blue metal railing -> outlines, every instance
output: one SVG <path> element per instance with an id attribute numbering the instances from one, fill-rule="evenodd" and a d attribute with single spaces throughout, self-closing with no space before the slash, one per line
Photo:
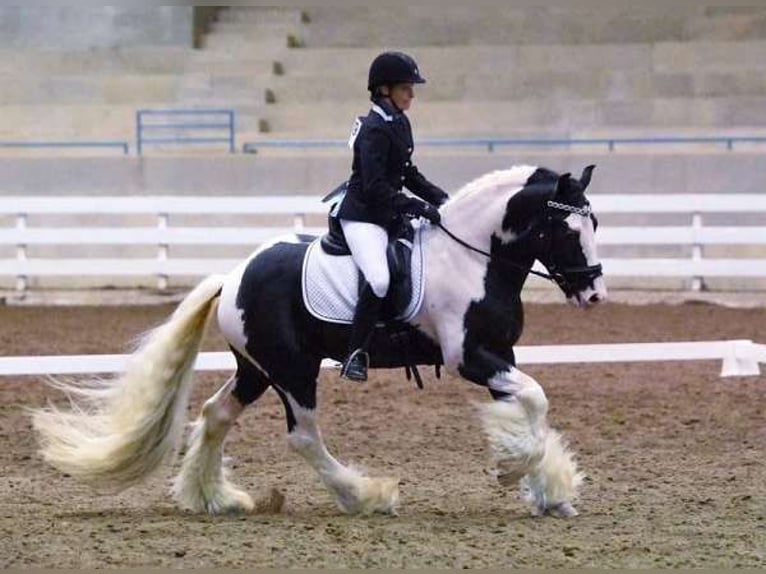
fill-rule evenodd
<path id="1" fill-rule="evenodd" d="M 614 151 L 617 145 L 635 144 L 643 145 L 686 144 L 725 144 L 728 150 L 733 150 L 735 143 L 766 143 L 766 136 L 660 136 L 654 137 L 575 138 L 427 138 L 416 140 L 417 145 L 424 146 L 453 147 L 486 147 L 488 152 L 494 152 L 497 147 L 562 147 L 586 145 L 606 145 L 609 151 Z M 259 148 L 339 148 L 347 146 L 347 140 L 299 140 L 267 140 L 256 142 L 245 142 L 242 147 L 243 153 L 256 153 Z"/>
<path id="2" fill-rule="evenodd" d="M 231 110 L 200 110 L 138 110 L 136 114 L 136 152 L 141 155 L 145 144 L 203 144 L 226 143 L 230 153 L 236 152 L 235 112 Z M 451 147 L 484 147 L 491 153 L 501 147 L 562 147 L 592 145 L 604 145 L 612 152 L 618 145 L 721 144 L 731 151 L 739 144 L 766 144 L 766 136 L 659 136 L 654 137 L 561 138 L 424 138 L 416 141 L 418 146 Z M 131 151 L 127 141 L 0 141 L 0 149 L 41 149 L 48 148 L 71 149 L 120 149 L 125 156 Z M 296 139 L 281 139 L 246 142 L 242 145 L 242 153 L 256 153 L 261 148 L 342 148 L 347 146 L 347 140 L 323 139 L 308 140 Z M 169 117 L 180 121 L 158 123 L 144 121 L 149 115 L 153 118 Z M 147 137 L 145 132 L 157 130 L 163 133 L 178 132 L 172 135 L 160 137 Z M 214 119 L 210 121 L 198 120 L 200 116 Z M 209 135 L 217 130 L 223 135 Z M 197 121 L 188 121 L 191 115 Z"/>
<path id="3" fill-rule="evenodd" d="M 128 142 L 122 141 L 0 141 L 0 148 L 11 149 L 46 149 L 50 148 L 59 149 L 121 149 L 124 155 L 129 155 L 129 146 Z"/>
<path id="4" fill-rule="evenodd" d="M 143 109 L 136 112 L 136 148 L 138 156 L 142 154 L 144 145 L 149 144 L 173 144 L 177 145 L 194 144 L 206 144 L 227 143 L 230 153 L 235 153 L 235 111 L 226 109 L 163 109 L 155 110 Z M 146 132 L 162 134 L 154 137 L 147 137 Z"/>

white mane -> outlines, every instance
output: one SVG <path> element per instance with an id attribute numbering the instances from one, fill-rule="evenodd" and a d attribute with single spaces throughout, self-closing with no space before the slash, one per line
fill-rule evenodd
<path id="1" fill-rule="evenodd" d="M 516 187 L 519 189 L 524 185 L 532 174 L 538 169 L 536 166 L 524 165 L 515 165 L 509 169 L 501 170 L 496 170 L 481 176 L 463 186 L 457 193 L 453 194 L 451 201 L 458 202 L 468 197 L 500 188 Z"/>

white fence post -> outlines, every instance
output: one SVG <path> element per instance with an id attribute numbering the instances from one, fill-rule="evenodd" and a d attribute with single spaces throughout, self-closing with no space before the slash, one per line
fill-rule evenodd
<path id="1" fill-rule="evenodd" d="M 302 233 L 305 228 L 305 214 L 299 213 L 294 216 L 293 225 L 296 233 Z"/>
<path id="2" fill-rule="evenodd" d="M 19 243 L 16 247 L 16 259 L 20 262 L 27 261 L 27 244 Z M 16 280 L 16 291 L 23 292 L 27 289 L 28 283 L 28 279 L 26 275 L 17 275 Z M 16 229 L 22 231 L 26 229 L 27 225 L 27 214 L 23 213 L 16 215 Z"/>
<path id="3" fill-rule="evenodd" d="M 702 228 L 703 223 L 701 214 L 695 212 L 692 217 L 692 231 L 695 241 L 699 241 L 699 234 Z M 692 262 L 698 262 L 702 261 L 703 255 L 703 248 L 700 242 L 695 242 L 692 246 Z M 703 277 L 699 276 L 694 276 L 691 280 L 691 290 L 697 292 L 704 290 L 705 286 Z"/>
<path id="4" fill-rule="evenodd" d="M 157 257 L 158 261 L 165 262 L 168 260 L 169 248 L 169 243 L 159 243 Z M 158 229 L 162 232 L 167 230 L 169 215 L 168 213 L 158 213 Z M 168 286 L 168 274 L 159 273 L 157 283 L 158 289 L 162 290 L 166 290 Z"/>

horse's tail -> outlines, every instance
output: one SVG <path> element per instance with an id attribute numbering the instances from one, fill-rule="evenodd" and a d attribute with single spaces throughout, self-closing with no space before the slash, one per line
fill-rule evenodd
<path id="1" fill-rule="evenodd" d="M 214 275 L 202 280 L 180 304 L 167 322 L 147 333 L 130 359 L 125 372 L 116 379 L 75 383 L 53 382 L 53 386 L 67 392 L 72 409 L 65 412 L 53 406 L 33 412 L 33 423 L 40 436 L 41 453 L 45 460 L 61 471 L 99 487 L 122 490 L 146 477 L 174 453 L 183 431 L 190 391 L 193 368 L 209 318 L 217 307 L 224 276 Z"/>

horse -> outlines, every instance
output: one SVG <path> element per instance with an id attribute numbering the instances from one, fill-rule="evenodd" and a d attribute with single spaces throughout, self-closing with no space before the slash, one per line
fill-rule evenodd
<path id="1" fill-rule="evenodd" d="M 206 328 L 214 315 L 236 361 L 236 372 L 204 403 L 187 439 L 180 468 L 170 492 L 180 509 L 203 513 L 247 512 L 254 509 L 253 498 L 229 479 L 223 460 L 223 440 L 241 412 L 272 387 L 284 405 L 289 446 L 312 466 L 343 514 L 397 513 L 399 502 L 398 478 L 368 476 L 336 459 L 326 448 L 317 421 L 317 378 L 323 358 L 341 360 L 346 349 L 350 326 L 321 321 L 307 312 L 300 289 L 302 261 L 315 237 L 290 234 L 263 245 L 228 274 L 207 276 L 182 300 L 166 322 L 146 333 L 120 376 L 100 381 L 52 382 L 69 395 L 71 410 L 50 405 L 32 414 L 43 458 L 61 471 L 93 485 L 119 491 L 139 482 L 181 451 L 194 364 Z M 371 348 L 371 368 L 410 365 L 442 365 L 450 374 L 486 388 L 492 401 L 478 406 L 499 485 L 519 487 L 534 515 L 576 516 L 574 503 L 583 478 L 571 449 L 547 421 L 548 399 L 540 384 L 516 366 L 513 348 L 523 330 L 522 289 L 530 272 L 553 279 L 571 304 L 584 310 L 604 300 L 607 294 L 595 240 L 597 222 L 585 194 L 594 166 L 585 167 L 580 179 L 542 167 L 519 165 L 485 174 L 461 188 L 440 209 L 441 223 L 414 220 L 425 252 L 422 304 L 405 326 L 407 361 L 381 325 Z M 537 260 L 549 273 L 531 269 Z"/>

